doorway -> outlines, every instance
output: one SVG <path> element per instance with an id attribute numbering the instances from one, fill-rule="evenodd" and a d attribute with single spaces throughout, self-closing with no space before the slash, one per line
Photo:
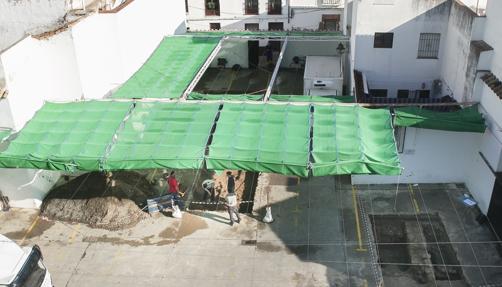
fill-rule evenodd
<path id="1" fill-rule="evenodd" d="M 255 69 L 258 67 L 259 63 L 259 57 L 260 53 L 259 42 L 258 40 L 252 40 L 248 41 L 248 54 L 249 68 L 251 69 Z"/>

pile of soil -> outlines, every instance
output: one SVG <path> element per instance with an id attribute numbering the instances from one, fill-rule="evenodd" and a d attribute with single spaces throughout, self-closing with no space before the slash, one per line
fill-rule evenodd
<path id="1" fill-rule="evenodd" d="M 51 199 L 45 202 L 42 212 L 42 216 L 55 220 L 83 223 L 95 228 L 101 228 L 111 230 L 116 230 L 131 227 L 148 216 L 131 200 L 127 199 L 119 199 L 115 197 L 101 197 L 103 198 L 79 199 L 74 200 L 64 199 Z"/>
<path id="2" fill-rule="evenodd" d="M 44 201 L 41 208 L 41 215 L 49 219 L 87 224 L 92 227 L 114 230 L 126 228 L 133 226 L 148 216 L 142 209 L 146 203 L 146 199 L 158 196 L 159 192 L 154 182 L 149 182 L 145 175 L 132 171 L 123 171 L 112 175 L 98 172 L 94 172 L 82 175 L 70 181 L 61 184 L 50 192 Z"/>

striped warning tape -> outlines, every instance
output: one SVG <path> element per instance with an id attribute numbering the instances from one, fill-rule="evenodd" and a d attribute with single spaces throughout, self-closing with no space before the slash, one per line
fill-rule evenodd
<path id="1" fill-rule="evenodd" d="M 219 205 L 224 204 L 227 202 L 219 201 L 217 202 L 190 202 L 190 204 L 205 205 Z M 242 201 L 238 204 L 245 204 L 252 203 L 255 201 Z"/>

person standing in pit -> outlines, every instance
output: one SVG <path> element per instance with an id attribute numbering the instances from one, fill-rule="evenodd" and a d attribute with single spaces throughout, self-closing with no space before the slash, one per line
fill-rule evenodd
<path id="1" fill-rule="evenodd" d="M 167 179 L 169 189 L 168 192 L 169 195 L 172 195 L 172 198 L 176 205 L 181 209 L 183 209 L 183 203 L 179 193 L 179 184 L 175 176 L 175 172 L 173 171 L 172 171 Z"/>
<path id="2" fill-rule="evenodd" d="M 230 221 L 230 225 L 233 226 L 234 222 L 234 216 L 236 217 L 237 221 L 235 222 L 240 223 L 240 217 L 238 211 L 237 197 L 235 193 L 235 180 L 231 172 L 229 171 L 225 174 L 227 174 L 227 198 L 226 196 L 227 203 L 227 207 L 229 215 Z"/>

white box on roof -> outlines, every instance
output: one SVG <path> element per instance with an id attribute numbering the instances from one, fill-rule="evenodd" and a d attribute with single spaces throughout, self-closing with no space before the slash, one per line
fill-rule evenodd
<path id="1" fill-rule="evenodd" d="M 343 71 L 341 58 L 334 56 L 307 56 L 306 59 L 304 77 L 304 95 L 342 95 L 343 85 Z"/>

